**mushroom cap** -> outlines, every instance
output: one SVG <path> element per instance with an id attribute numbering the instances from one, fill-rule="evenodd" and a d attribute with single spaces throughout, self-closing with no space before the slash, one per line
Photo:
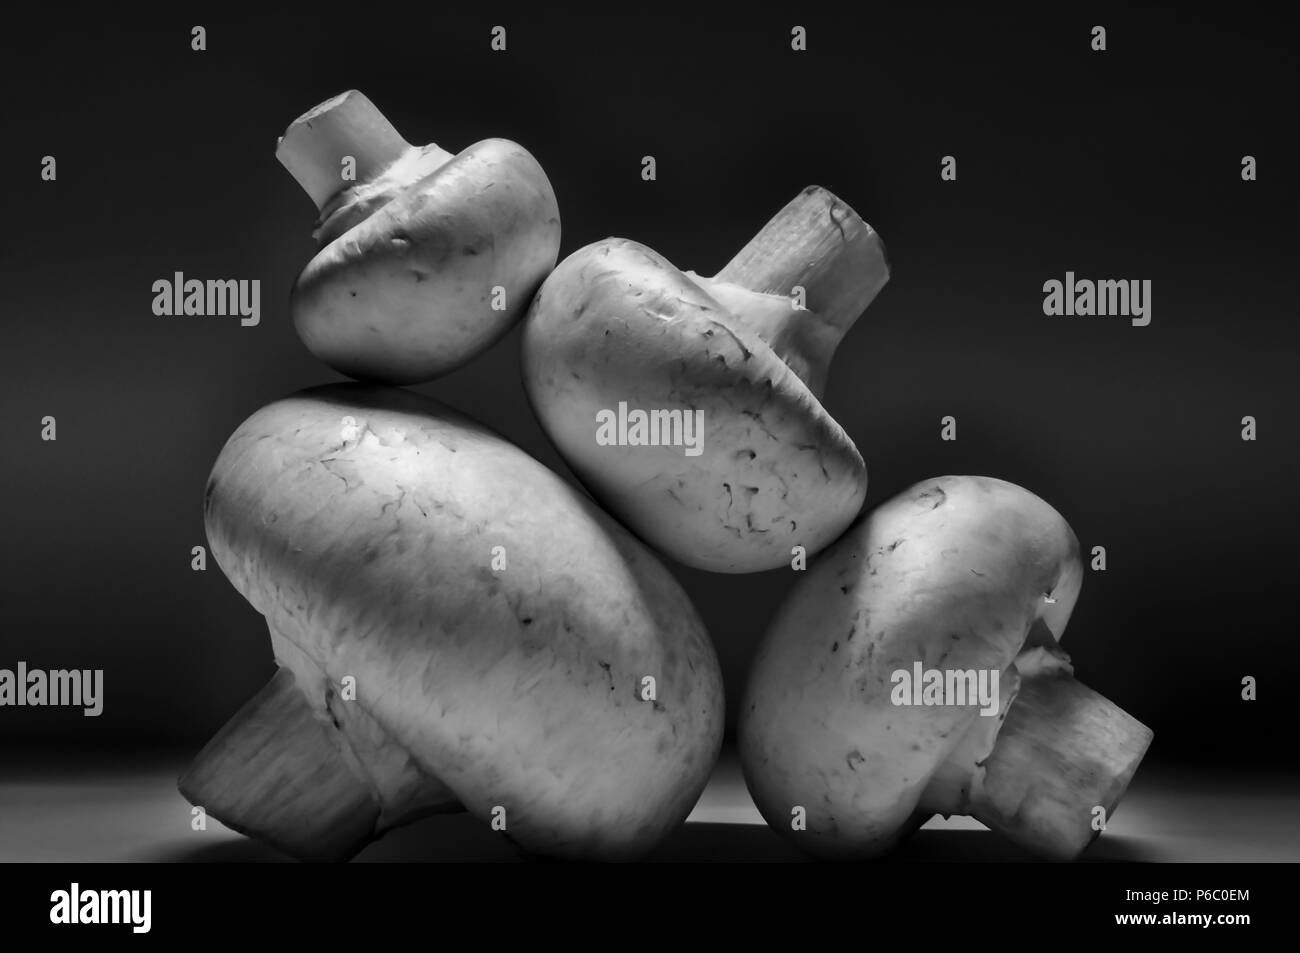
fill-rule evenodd
<path id="1" fill-rule="evenodd" d="M 461 365 L 492 345 L 522 316 L 536 288 L 557 261 L 561 227 L 555 195 L 542 167 L 521 145 L 502 139 L 488 139 L 471 146 L 415 181 L 373 213 L 328 243 L 308 264 L 292 289 L 290 306 L 294 323 L 309 351 L 336 370 L 358 379 L 404 384 L 429 380 Z M 494 310 L 494 287 L 505 289 L 504 309 Z"/>
<path id="2" fill-rule="evenodd" d="M 741 706 L 738 741 L 747 783 L 767 821 L 813 854 L 867 858 L 886 850 L 909 831 L 909 816 L 926 805 L 926 788 L 938 768 L 969 732 L 997 724 L 970 706 L 904 706 L 891 703 L 892 674 L 920 662 L 924 669 L 985 669 L 1017 677 L 1012 665 L 1038 619 L 1060 640 L 1083 580 L 1077 539 L 1061 515 L 1034 494 L 996 478 L 948 476 L 919 483 L 868 513 L 808 568 L 774 618 L 757 651 Z M 807 831 L 790 830 L 791 810 L 800 805 L 807 811 Z"/>
<path id="3" fill-rule="evenodd" d="M 786 565 L 796 544 L 813 553 L 835 539 L 860 511 L 867 485 L 866 468 L 854 444 L 799 377 L 719 300 L 657 253 L 631 240 L 607 239 L 582 248 L 564 260 L 543 283 L 526 321 L 522 346 L 525 387 L 544 430 L 591 493 L 642 538 L 684 564 L 719 572 L 750 572 Z M 683 446 L 602 446 L 596 442 L 597 413 L 617 410 L 622 402 L 630 409 L 703 411 L 703 434 L 700 455 L 686 455 Z M 790 308 L 789 300 L 736 288 L 732 296 L 748 295 L 757 309 Z"/>
<path id="4" fill-rule="evenodd" d="M 227 442 L 212 471 L 204 508 L 212 555 L 235 586 L 278 632 L 338 682 L 354 675 L 358 705 L 427 773 L 445 785 L 470 812 L 488 821 L 495 806 L 506 807 L 508 837 L 528 850 L 550 855 L 609 858 L 639 855 L 686 818 L 709 776 L 721 739 L 723 708 L 719 667 L 703 626 L 684 592 L 653 556 L 579 492 L 532 458 L 473 421 L 427 398 L 407 392 L 354 384 L 319 387 L 278 401 L 254 413 Z M 657 701 L 642 701 L 642 678 L 656 678 Z M 504 546 L 505 570 L 492 569 L 495 546 Z"/>

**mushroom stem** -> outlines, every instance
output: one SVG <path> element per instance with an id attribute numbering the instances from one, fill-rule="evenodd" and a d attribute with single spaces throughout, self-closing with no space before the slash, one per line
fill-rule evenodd
<path id="1" fill-rule="evenodd" d="M 283 668 L 245 705 L 202 750 L 177 784 L 185 798 L 236 831 L 263 839 L 293 857 L 315 861 L 346 861 L 373 838 L 380 813 L 369 785 L 350 768 L 330 730 L 317 719 L 288 669 Z"/>
<path id="2" fill-rule="evenodd" d="M 1152 731 L 1105 698 L 1066 673 L 1055 672 L 1023 678 L 983 772 L 982 782 L 971 793 L 971 813 L 981 822 L 1029 850 L 1063 861 L 1077 857 L 1099 833 L 1102 821 L 1107 823 L 1153 738 Z M 1095 813 L 1097 807 L 1104 808 L 1104 818 Z"/>
<path id="3" fill-rule="evenodd" d="M 289 126 L 277 147 L 277 157 L 313 200 L 319 209 L 323 209 L 335 195 L 345 188 L 374 178 L 411 148 L 392 125 L 367 97 L 353 89 L 324 102 L 303 114 Z M 343 177 L 347 158 L 355 160 L 355 179 Z"/>
<path id="4" fill-rule="evenodd" d="M 804 311 L 782 312 L 756 311 L 738 316 L 770 344 L 816 393 L 820 391 L 831 358 L 840 340 L 887 282 L 890 270 L 879 235 L 846 204 L 824 188 L 810 185 L 770 220 L 714 278 L 752 291 L 793 298 L 802 287 Z"/>

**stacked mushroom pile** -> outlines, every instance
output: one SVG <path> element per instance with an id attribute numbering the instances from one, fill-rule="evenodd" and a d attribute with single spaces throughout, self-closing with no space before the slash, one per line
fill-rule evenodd
<path id="1" fill-rule="evenodd" d="M 207 484 L 204 520 L 214 556 L 233 584 L 266 619 L 280 672 L 203 749 L 179 784 L 186 797 L 222 821 L 302 859 L 345 859 L 388 830 L 430 813 L 467 810 L 532 854 L 604 859 L 641 857 L 684 821 L 707 781 L 722 740 L 723 687 L 712 645 L 686 594 L 640 539 L 683 564 L 720 572 L 755 572 L 819 553 L 761 643 L 738 725 L 745 776 L 766 819 L 815 854 L 865 857 L 889 848 L 929 813 L 967 813 L 1048 856 L 1075 857 L 1096 835 L 1095 810 L 1112 811 L 1150 740 L 1150 731 L 1077 682 L 1058 644 L 1081 582 L 1077 543 L 1063 519 L 1040 499 L 1001 481 L 972 478 L 930 480 L 859 519 L 868 486 L 861 454 L 819 400 L 835 346 L 889 278 L 879 236 L 844 203 L 818 187 L 801 192 L 714 278 L 701 278 L 632 241 L 611 238 L 576 251 L 556 267 L 560 230 L 556 199 L 541 166 L 519 145 L 495 138 L 452 153 L 406 143 L 366 98 L 353 91 L 316 107 L 289 126 L 277 154 L 318 206 L 320 249 L 292 289 L 293 322 L 312 354 L 360 382 L 306 390 L 255 412 L 224 445 Z M 538 462 L 471 419 L 395 385 L 431 380 L 490 348 L 524 314 L 523 359 L 526 390 L 544 430 L 602 509 Z M 988 720 L 969 702 L 910 707 L 889 690 L 894 672 L 921 668 L 997 672 L 1005 690 Z"/>

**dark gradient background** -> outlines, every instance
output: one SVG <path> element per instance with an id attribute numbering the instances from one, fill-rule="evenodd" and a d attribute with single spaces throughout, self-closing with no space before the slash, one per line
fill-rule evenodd
<path id="1" fill-rule="evenodd" d="M 356 17 L 220 19 L 217 8 L 93 23 L 56 11 L 5 26 L 3 318 L 0 667 L 105 668 L 106 711 L 0 708 L 0 745 L 198 747 L 274 670 L 265 626 L 215 567 L 191 572 L 190 547 L 204 543 L 201 504 L 206 475 L 227 435 L 261 404 L 337 376 L 307 354 L 286 318 L 288 287 L 312 253 L 313 205 L 274 158 L 275 139 L 299 112 L 349 87 L 364 90 L 409 140 L 456 150 L 489 135 L 516 139 L 541 160 L 560 198 L 564 254 L 610 234 L 643 241 L 683 267 L 711 274 L 802 186 L 820 183 L 848 202 L 883 235 L 894 277 L 837 353 L 825 402 L 868 460 L 871 507 L 917 480 L 952 472 L 996 475 L 1036 491 L 1069 518 L 1084 547 L 1106 546 L 1109 571 L 1088 574 L 1066 641 L 1082 678 L 1156 730 L 1152 758 L 1277 769 L 1295 761 L 1297 514 L 1294 102 L 1298 75 L 1289 32 L 1234 5 L 1220 20 L 1175 10 L 985 13 L 893 4 L 840 12 L 800 4 L 775 14 L 638 13 L 576 18 L 542 10 L 451 15 L 434 5 L 384 17 L 362 6 Z M 674 567 L 713 633 L 733 709 L 754 644 L 795 575 L 720 576 Z M 567 476 L 536 424 L 520 384 L 517 332 L 464 369 L 420 389 L 472 414 Z M 243 329 L 236 318 L 155 318 L 150 284 L 179 270 L 194 278 L 262 279 L 262 325 Z M 1154 322 L 1136 329 L 1123 317 L 1045 318 L 1041 285 L 1070 269 L 1081 277 L 1152 279 Z M 808 26 L 810 52 L 789 51 L 792 23 Z M 509 52 L 489 51 L 489 28 L 507 25 Z M 190 52 L 189 26 L 207 26 L 208 52 Z M 1108 26 L 1108 52 L 1088 49 L 1092 24 Z M 1259 182 L 1240 181 L 1241 155 L 1258 157 Z M 958 157 L 958 182 L 939 181 L 942 155 Z M 1240 701 L 1241 676 L 1259 678 L 1259 701 Z M 43 154 L 58 157 L 57 183 L 38 177 Z M 40 418 L 57 416 L 58 442 L 40 441 Z M 939 419 L 956 415 L 959 440 L 941 442 Z M 658 182 L 640 180 L 642 155 L 657 156 Z M 1239 439 L 1244 414 L 1259 419 L 1258 442 Z"/>

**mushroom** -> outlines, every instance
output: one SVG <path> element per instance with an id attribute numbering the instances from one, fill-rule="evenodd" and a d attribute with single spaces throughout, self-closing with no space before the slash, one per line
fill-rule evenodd
<path id="1" fill-rule="evenodd" d="M 1073 677 L 1072 666 L 1059 644 L 1081 587 L 1082 573 L 1077 540 L 1062 516 L 1037 496 L 1009 483 L 983 477 L 945 477 L 918 484 L 864 516 L 805 573 L 770 624 L 750 671 L 737 729 L 746 783 L 768 823 L 814 855 L 865 859 L 889 850 L 931 814 L 969 814 L 1029 850 L 1057 860 L 1078 857 L 1111 816 L 1152 739 L 1151 730 Z M 1000 690 L 992 708 L 963 703 L 957 694 L 908 697 L 898 673 L 920 671 L 964 675 L 985 673 Z M 806 830 L 791 822 L 802 808 Z"/>
<path id="2" fill-rule="evenodd" d="M 279 672 L 200 753 L 178 785 L 186 798 L 223 822 L 301 859 L 344 860 L 387 830 L 429 813 L 466 809 L 531 854 L 621 860 L 642 855 L 685 819 L 703 788 L 720 746 L 724 703 L 719 668 L 705 629 L 683 590 L 651 554 L 578 491 L 526 454 L 469 419 L 419 394 L 359 384 L 315 388 L 271 404 L 249 417 L 223 447 L 206 488 L 205 522 L 213 556 L 236 588 L 266 619 Z"/>
<path id="3" fill-rule="evenodd" d="M 713 279 L 679 271 L 663 257 L 635 242 L 611 237 L 568 256 L 544 282 L 525 322 L 523 345 L 525 387 L 545 432 L 579 478 L 602 503 L 645 540 L 684 564 L 720 572 L 748 572 L 773 568 L 789 561 L 795 545 L 813 553 L 836 538 L 860 511 L 867 487 L 866 468 L 853 442 L 819 402 L 829 363 L 838 342 L 888 279 L 888 268 L 878 236 L 853 210 L 823 188 L 809 187 L 784 208 Z"/>
<path id="4" fill-rule="evenodd" d="M 434 145 L 411 146 L 363 94 L 352 90 L 319 105 L 294 121 L 279 142 L 277 157 L 316 203 L 320 213 L 314 236 L 321 246 L 291 290 L 291 313 L 299 335 L 313 355 L 348 376 L 398 384 L 426 381 L 459 367 L 492 345 L 521 317 L 539 284 L 557 261 L 561 227 L 555 195 L 542 167 L 521 145 L 502 139 L 485 139 L 454 155 Z"/>

